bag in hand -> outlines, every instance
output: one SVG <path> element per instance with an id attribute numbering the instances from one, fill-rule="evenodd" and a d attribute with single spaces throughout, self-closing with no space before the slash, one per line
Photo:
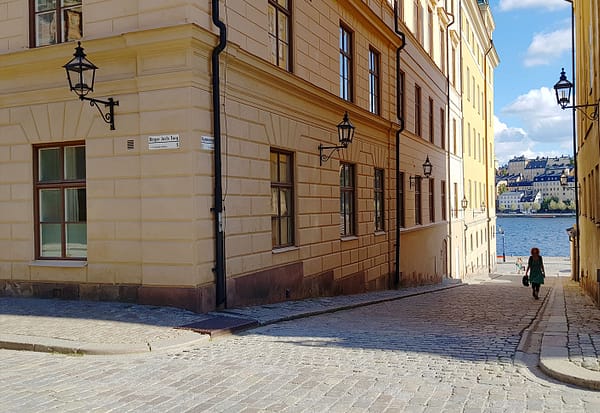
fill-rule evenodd
<path id="1" fill-rule="evenodd" d="M 523 286 L 524 286 L 528 287 L 529 285 L 529 280 L 527 275 L 524 275 L 522 278 L 522 282 Z"/>

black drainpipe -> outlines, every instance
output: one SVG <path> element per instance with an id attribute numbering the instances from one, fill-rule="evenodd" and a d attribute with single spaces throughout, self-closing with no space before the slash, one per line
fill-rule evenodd
<path id="1" fill-rule="evenodd" d="M 212 21 L 219 29 L 219 42 L 212 52 L 212 80 L 214 147 L 214 206 L 211 210 L 215 215 L 214 226 L 216 246 L 215 247 L 215 266 L 213 270 L 215 274 L 216 282 L 216 305 L 217 309 L 226 308 L 225 255 L 225 249 L 223 219 L 222 172 L 221 149 L 221 142 L 220 91 L 219 56 L 226 46 L 227 41 L 225 24 L 219 20 L 219 0 L 212 0 Z"/>
<path id="2" fill-rule="evenodd" d="M 395 268 L 394 281 L 397 287 L 400 283 L 400 213 L 399 209 L 401 202 L 399 189 L 400 187 L 400 137 L 405 127 L 405 123 L 402 114 L 402 104 L 399 92 L 401 87 L 400 80 L 400 55 L 401 51 L 405 46 L 405 34 L 399 30 L 398 23 L 399 16 L 398 13 L 398 1 L 394 1 L 394 19 L 395 31 L 400 37 L 402 41 L 402 45 L 396 49 L 396 81 L 397 115 L 399 124 L 399 128 L 396 134 L 395 150 L 396 162 L 396 228 L 395 261 L 396 263 Z"/>

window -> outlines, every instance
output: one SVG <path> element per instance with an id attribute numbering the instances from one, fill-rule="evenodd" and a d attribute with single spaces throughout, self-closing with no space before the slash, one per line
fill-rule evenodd
<path id="1" fill-rule="evenodd" d="M 374 176 L 374 200 L 375 222 L 375 231 L 384 231 L 384 169 L 375 169 Z"/>
<path id="2" fill-rule="evenodd" d="M 34 148 L 34 194 L 36 227 L 35 231 L 36 241 L 36 257 L 44 259 L 85 259 L 87 255 L 87 228 L 86 183 L 86 165 L 85 146 L 83 142 L 66 144 L 41 145 Z"/>
<path id="3" fill-rule="evenodd" d="M 31 18 L 30 43 L 31 47 L 35 47 L 49 45 L 81 39 L 83 35 L 82 0 L 30 0 L 30 14 Z"/>
<path id="4" fill-rule="evenodd" d="M 435 222 L 435 199 L 434 194 L 435 182 L 433 178 L 430 178 L 429 181 L 429 217 L 430 222 Z"/>
<path id="5" fill-rule="evenodd" d="M 447 203 L 446 194 L 446 181 L 442 180 L 441 183 L 440 187 L 441 191 L 441 217 L 443 221 L 447 220 L 447 210 L 446 201 Z"/>
<path id="6" fill-rule="evenodd" d="M 442 73 L 446 74 L 446 46 L 446 32 L 442 29 L 440 29 L 440 65 L 442 72 Z"/>
<path id="7" fill-rule="evenodd" d="M 428 24 L 428 43 L 429 53 L 432 58 L 434 57 L 434 40 L 433 36 L 434 32 L 433 27 L 433 12 L 429 6 L 427 10 Z"/>
<path id="8" fill-rule="evenodd" d="M 454 203 L 454 217 L 457 218 L 458 218 L 459 213 L 458 196 L 458 185 L 457 183 L 453 183 L 453 192 L 454 200 L 453 205 Z"/>
<path id="9" fill-rule="evenodd" d="M 269 30 L 270 52 L 270 58 L 272 63 L 287 71 L 291 71 L 291 49 L 290 44 L 291 40 L 290 29 L 291 13 L 289 0 L 269 0 L 268 9 Z"/>
<path id="10" fill-rule="evenodd" d="M 452 73 L 452 84 L 456 89 L 456 49 L 453 45 L 452 48 L 451 54 L 452 54 L 451 61 L 452 69 L 451 67 Z"/>
<path id="11" fill-rule="evenodd" d="M 348 236 L 355 235 L 355 210 L 354 206 L 355 198 L 354 173 L 354 166 L 350 164 L 340 164 L 340 236 Z"/>
<path id="12" fill-rule="evenodd" d="M 432 98 L 430 96 L 429 101 L 429 139 L 432 144 L 434 141 L 434 103 Z"/>
<path id="13" fill-rule="evenodd" d="M 421 185 L 422 180 L 421 176 L 415 176 L 415 224 L 418 225 L 422 224 L 422 202 L 421 195 L 422 197 L 421 190 L 422 190 Z"/>
<path id="14" fill-rule="evenodd" d="M 398 110 L 400 117 L 400 119 L 404 120 L 405 118 L 405 74 L 403 71 L 399 71 L 398 76 L 399 76 L 398 83 L 398 100 L 399 110 Z"/>
<path id="15" fill-rule="evenodd" d="M 352 101 L 353 97 L 352 66 L 352 34 L 350 30 L 342 24 L 340 27 L 340 97 L 345 100 Z"/>
<path id="16" fill-rule="evenodd" d="M 380 114 L 380 54 L 374 49 L 370 48 L 369 51 L 369 108 L 370 112 L 376 114 Z"/>
<path id="17" fill-rule="evenodd" d="M 270 154 L 270 158 L 272 209 L 271 217 L 272 229 L 272 244 L 273 248 L 278 248 L 292 246 L 294 242 L 294 195 L 292 154 L 272 149 Z"/>
<path id="18" fill-rule="evenodd" d="M 457 154 L 457 126 L 456 119 L 453 119 L 452 121 L 452 125 L 453 131 L 452 129 L 453 137 L 453 153 L 456 154 Z"/>
<path id="19" fill-rule="evenodd" d="M 421 88 L 417 85 L 415 85 L 415 133 L 417 136 L 421 136 Z"/>
<path id="20" fill-rule="evenodd" d="M 399 204 L 398 208 L 399 220 L 400 227 L 403 228 L 405 227 L 405 185 L 404 172 L 399 172 L 398 192 Z"/>
<path id="21" fill-rule="evenodd" d="M 414 0 L 413 12 L 414 22 L 413 21 L 414 27 L 414 33 L 417 40 L 421 42 L 421 45 L 423 43 L 422 34 L 422 26 L 421 15 L 420 11 L 421 9 L 419 0 Z"/>
<path id="22" fill-rule="evenodd" d="M 441 145 L 442 149 L 446 149 L 446 145 L 445 126 L 446 119 L 445 116 L 445 112 L 444 108 L 440 108 L 440 129 Z"/>

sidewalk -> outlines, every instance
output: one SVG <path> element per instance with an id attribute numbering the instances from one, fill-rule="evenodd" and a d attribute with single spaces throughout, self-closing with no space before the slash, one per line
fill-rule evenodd
<path id="1" fill-rule="evenodd" d="M 462 283 L 458 280 L 447 279 L 443 284 L 396 290 L 380 291 L 349 296 L 327 297 L 227 310 L 206 314 L 198 314 L 180 309 L 110 302 L 70 301 L 0 297 L 0 348 L 73 354 L 120 354 L 158 351 L 205 342 L 214 337 L 257 326 L 414 296 L 489 280 L 488 276 L 480 276 Z M 539 367 L 548 375 L 564 382 L 600 391 L 600 359 L 596 348 L 600 349 L 600 311 L 589 298 L 582 294 L 577 283 L 570 280 L 570 265 L 568 259 L 544 257 L 549 290 L 533 328 L 542 337 L 539 349 Z M 506 263 L 499 263 L 497 273 L 491 277 L 517 274 L 514 257 L 507 257 Z"/>

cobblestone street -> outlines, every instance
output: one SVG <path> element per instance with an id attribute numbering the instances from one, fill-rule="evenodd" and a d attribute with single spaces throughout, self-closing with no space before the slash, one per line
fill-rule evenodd
<path id="1" fill-rule="evenodd" d="M 174 351 L 114 356 L 79 356 L 0 350 L 0 410 L 8 412 L 98 411 L 173 412 L 195 411 L 228 412 L 301 412 L 362 412 L 595 412 L 600 411 L 600 393 L 578 389 L 549 379 L 539 372 L 531 355 L 517 351 L 523 330 L 532 326 L 544 302 L 533 300 L 530 289 L 520 286 L 520 276 L 507 275 L 488 281 L 359 308 L 274 324 Z M 545 296 L 556 279 L 550 278 L 541 293 Z"/>

